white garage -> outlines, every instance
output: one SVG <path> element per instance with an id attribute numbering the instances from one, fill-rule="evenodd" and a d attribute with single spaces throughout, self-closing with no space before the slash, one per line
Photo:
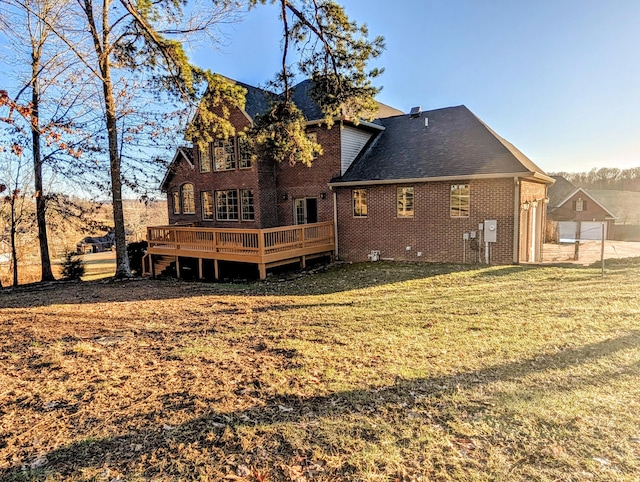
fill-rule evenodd
<path id="1" fill-rule="evenodd" d="M 575 221 L 560 221 L 558 224 L 558 236 L 560 242 L 575 242 L 576 238 L 576 233 L 580 232 L 578 239 L 583 240 L 600 240 L 602 233 L 602 221 L 591 222 L 583 221 L 579 223 Z M 607 233 L 607 225 L 605 222 L 605 240 Z"/>
<path id="2" fill-rule="evenodd" d="M 602 240 L 602 222 L 590 222 L 582 221 L 580 228 L 580 240 Z M 606 230 L 608 225 L 605 222 L 605 239 L 607 239 L 607 234 Z"/>
<path id="3" fill-rule="evenodd" d="M 577 226 L 577 222 L 573 221 L 558 221 L 558 236 L 559 242 L 574 242 L 576 237 Z"/>

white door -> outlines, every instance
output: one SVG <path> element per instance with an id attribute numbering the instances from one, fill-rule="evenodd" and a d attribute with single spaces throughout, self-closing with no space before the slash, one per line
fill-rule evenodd
<path id="1" fill-rule="evenodd" d="M 601 240 L 602 236 L 602 222 L 589 222 L 581 221 L 580 238 L 582 240 Z M 607 227 L 605 223 L 605 240 L 606 238 L 606 229 Z"/>
<path id="2" fill-rule="evenodd" d="M 576 238 L 577 222 L 573 221 L 559 221 L 558 224 L 558 232 L 559 242 L 574 242 Z"/>

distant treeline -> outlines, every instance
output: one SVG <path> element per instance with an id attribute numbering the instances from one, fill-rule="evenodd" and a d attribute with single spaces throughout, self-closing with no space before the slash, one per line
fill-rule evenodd
<path id="1" fill-rule="evenodd" d="M 640 191 L 640 167 L 626 169 L 610 168 L 594 168 L 587 172 L 580 172 L 576 173 L 564 172 L 552 173 L 551 175 L 558 176 L 562 176 L 576 186 L 587 189 L 608 190 Z"/>

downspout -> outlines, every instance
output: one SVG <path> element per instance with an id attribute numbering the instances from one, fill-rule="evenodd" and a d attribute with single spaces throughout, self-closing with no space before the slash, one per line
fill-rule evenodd
<path id="1" fill-rule="evenodd" d="M 513 241 L 513 260 L 514 264 L 519 264 L 519 239 L 520 217 L 520 182 L 518 177 L 514 177 L 514 218 Z"/>
<path id="2" fill-rule="evenodd" d="M 329 188 L 333 193 L 334 213 L 333 219 L 334 225 L 334 257 L 338 259 L 338 229 L 337 214 L 338 216 L 337 207 L 337 192 L 330 185 Z"/>

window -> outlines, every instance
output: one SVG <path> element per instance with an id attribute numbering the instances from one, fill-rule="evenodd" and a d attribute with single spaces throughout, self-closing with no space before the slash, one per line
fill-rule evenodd
<path id="1" fill-rule="evenodd" d="M 414 217 L 414 187 L 397 187 L 397 216 L 401 218 Z"/>
<path id="2" fill-rule="evenodd" d="M 581 198 L 578 198 L 578 199 L 574 201 L 574 209 L 576 212 L 580 212 L 586 210 L 586 206 L 587 202 Z"/>
<path id="3" fill-rule="evenodd" d="M 239 160 L 239 168 L 244 169 L 251 168 L 253 164 L 252 155 L 252 150 L 248 140 L 245 136 L 238 136 Z"/>
<path id="4" fill-rule="evenodd" d="M 457 184 L 455 185 L 451 185 L 450 200 L 450 217 L 469 217 L 470 209 L 470 193 L 469 184 Z"/>
<path id="5" fill-rule="evenodd" d="M 255 219 L 255 217 L 253 191 L 248 189 L 240 191 L 241 199 L 241 203 L 242 221 L 250 221 Z"/>
<path id="6" fill-rule="evenodd" d="M 238 220 L 239 215 L 238 204 L 238 190 L 227 190 L 225 191 L 216 191 L 216 214 L 217 220 L 223 221 L 226 220 Z"/>
<path id="7" fill-rule="evenodd" d="M 213 220 L 213 197 L 211 192 L 207 191 L 203 191 L 201 194 L 202 216 L 203 220 Z"/>
<path id="8" fill-rule="evenodd" d="M 215 166 L 216 171 L 236 169 L 236 159 L 234 138 L 230 138 L 228 139 L 218 139 L 213 143 L 213 150 Z"/>
<path id="9" fill-rule="evenodd" d="M 194 188 L 192 184 L 187 183 L 181 187 L 182 209 L 183 214 L 195 214 Z"/>
<path id="10" fill-rule="evenodd" d="M 315 132 L 307 132 L 306 135 L 307 139 L 311 142 L 315 144 L 317 144 L 317 132 L 313 131 Z M 313 155 L 313 159 L 315 160 L 317 159 L 319 154 L 318 152 L 314 152 Z"/>
<path id="11" fill-rule="evenodd" d="M 207 146 L 204 150 L 199 148 L 198 149 L 200 165 L 200 172 L 206 173 L 211 171 L 211 144 L 207 144 Z"/>
<path id="12" fill-rule="evenodd" d="M 352 191 L 353 207 L 353 217 L 367 217 L 368 212 L 367 209 L 367 193 L 366 189 L 355 189 Z"/>
<path id="13" fill-rule="evenodd" d="M 172 192 L 173 210 L 173 214 L 180 214 L 180 195 L 179 191 L 174 191 Z"/>

